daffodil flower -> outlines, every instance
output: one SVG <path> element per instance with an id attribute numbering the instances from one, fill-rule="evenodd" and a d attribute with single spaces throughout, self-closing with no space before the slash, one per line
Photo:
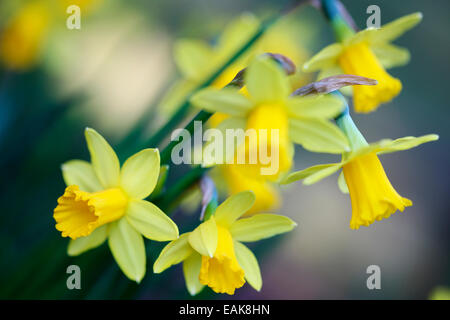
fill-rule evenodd
<path id="1" fill-rule="evenodd" d="M 93 129 L 88 128 L 85 132 L 86 139 L 91 158 L 91 163 L 80 160 L 72 160 L 62 165 L 63 176 L 67 187 L 64 193 L 58 200 L 58 204 L 54 211 L 54 218 L 56 222 L 56 229 L 61 231 L 63 237 L 71 237 L 68 249 L 68 254 L 73 256 L 99 246 L 107 239 L 112 253 L 119 266 L 128 278 L 138 282 L 143 278 L 146 268 L 146 257 L 143 237 L 158 241 L 168 241 L 178 238 L 178 229 L 175 223 L 155 205 L 143 199 L 149 196 L 155 188 L 160 170 L 160 158 L 158 149 L 145 149 L 128 158 L 121 168 L 118 158 L 114 151 L 104 138 Z"/>
<path id="2" fill-rule="evenodd" d="M 175 110 L 192 90 L 202 83 L 206 78 L 212 74 L 255 33 L 260 23 L 256 17 L 250 14 L 245 13 L 229 23 L 213 45 L 205 41 L 197 39 L 179 39 L 174 46 L 174 59 L 176 67 L 180 71 L 181 79 L 171 87 L 160 103 L 161 109 L 169 113 Z M 268 52 L 278 53 L 289 57 L 297 63 L 302 63 L 307 60 L 308 54 L 297 39 L 299 27 L 306 34 L 309 30 L 297 21 L 283 20 L 273 26 L 240 58 L 223 72 L 210 86 L 217 88 L 222 88 L 230 82 L 240 70 L 244 69 L 251 57 Z M 303 85 L 309 77 L 303 73 L 298 73 L 291 78 L 293 86 L 297 87 Z"/>
<path id="3" fill-rule="evenodd" d="M 21 5 L 19 9 L 5 25 L 0 38 L 0 59 L 7 68 L 22 71 L 31 68 L 38 60 L 45 44 L 51 28 L 57 25 L 65 26 L 65 19 L 67 19 L 66 9 L 71 5 L 77 5 L 81 10 L 84 15 L 91 11 L 103 1 L 101 0 L 60 0 L 56 1 L 42 0 L 33 0 Z"/>
<path id="4" fill-rule="evenodd" d="M 395 20 L 379 28 L 369 28 L 355 34 L 341 19 L 331 19 L 333 27 L 341 31 L 340 42 L 328 46 L 323 49 L 303 65 L 303 70 L 309 72 L 320 71 L 319 79 L 333 75 L 345 73 L 367 77 L 378 80 L 378 86 L 352 86 L 353 93 L 354 107 L 357 112 L 370 112 L 375 110 L 380 104 L 388 102 L 400 93 L 402 86 L 401 82 L 387 73 L 385 69 L 407 64 L 410 58 L 409 50 L 397 46 L 390 43 L 404 33 L 418 24 L 422 19 L 422 13 L 414 13 Z"/>
<path id="5" fill-rule="evenodd" d="M 30 67 L 37 59 L 40 53 L 43 40 L 48 33 L 51 20 L 51 13 L 47 5 L 39 1 L 34 1 L 24 5 L 12 19 L 7 23 L 2 32 L 0 43 L 0 58 L 5 66 L 11 69 L 18 70 L 24 70 Z"/>
<path id="6" fill-rule="evenodd" d="M 200 224 L 194 231 L 181 235 L 179 239 L 170 242 L 162 251 L 153 267 L 154 273 L 160 273 L 173 265 L 183 262 L 183 270 L 187 289 L 192 296 L 198 293 L 207 285 L 217 293 L 226 293 L 231 295 L 247 281 L 258 292 L 262 286 L 262 281 L 259 266 L 257 260 L 253 254 L 242 242 L 252 242 L 271 237 L 275 235 L 291 231 L 296 225 L 290 218 L 273 214 L 259 214 L 249 218 L 239 218 L 251 208 L 255 200 L 254 194 L 250 191 L 245 191 L 230 197 L 217 207 L 214 215 L 208 220 Z"/>
<path id="7" fill-rule="evenodd" d="M 400 196 L 391 184 L 385 172 L 377 155 L 406 150 L 427 142 L 437 140 L 438 136 L 433 134 L 417 137 L 406 137 L 394 140 L 385 139 L 375 143 L 368 144 L 347 114 L 338 119 L 348 135 L 352 147 L 352 151 L 344 154 L 340 163 L 316 165 L 301 171 L 292 173 L 283 181 L 284 185 L 301 179 L 305 185 L 313 184 L 343 168 L 343 173 L 339 176 L 338 185 L 342 192 L 350 193 L 352 208 L 352 217 L 350 223 L 350 229 L 358 229 L 361 225 L 368 226 L 376 220 L 387 218 L 398 210 L 403 211 L 405 207 L 413 205 L 411 200 Z"/>
<path id="8" fill-rule="evenodd" d="M 245 93 L 235 88 L 226 88 L 222 89 L 208 88 L 201 90 L 191 98 L 191 103 L 195 106 L 211 112 L 222 112 L 230 117 L 221 122 L 217 129 L 225 131 L 230 128 L 237 129 L 255 129 L 259 136 L 261 129 L 267 130 L 266 143 L 269 150 L 271 149 L 271 135 L 274 129 L 279 131 L 279 143 L 274 147 L 279 149 L 279 170 L 272 176 L 276 180 L 280 174 L 289 170 L 292 164 L 293 152 L 293 143 L 301 144 L 307 150 L 318 152 L 340 153 L 349 150 L 349 144 L 344 134 L 332 123 L 328 119 L 332 118 L 342 111 L 343 107 L 342 101 L 330 95 L 296 96 L 291 95 L 288 78 L 278 65 L 267 57 L 262 56 L 254 59 L 246 70 L 245 77 Z M 257 163 L 255 176 L 258 175 L 263 164 Z M 248 165 L 250 171 L 254 166 Z M 258 146 L 250 146 L 261 148 L 258 141 Z"/>

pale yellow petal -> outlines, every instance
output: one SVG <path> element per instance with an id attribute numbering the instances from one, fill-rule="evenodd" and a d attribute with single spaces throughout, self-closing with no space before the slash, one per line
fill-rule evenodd
<path id="1" fill-rule="evenodd" d="M 202 261 L 201 255 L 194 253 L 188 257 L 183 263 L 183 270 L 186 286 L 191 296 L 198 294 L 205 286 L 199 282 L 199 277 Z"/>
<path id="2" fill-rule="evenodd" d="M 312 184 L 332 174 L 338 170 L 342 167 L 342 163 L 335 163 L 331 164 L 326 164 L 316 165 L 300 171 L 294 172 L 288 175 L 282 182 L 282 184 L 289 184 L 296 181 L 307 179 L 308 183 L 304 182 L 302 183 L 307 184 Z"/>
<path id="3" fill-rule="evenodd" d="M 339 175 L 338 180 L 338 186 L 341 192 L 345 194 L 349 194 L 349 190 L 347 185 L 345 179 L 343 172 L 342 171 Z"/>
<path id="4" fill-rule="evenodd" d="M 273 236 L 291 231 L 297 224 L 289 218 L 284 216 L 267 213 L 260 213 L 251 217 L 238 220 L 231 225 L 230 232 L 235 240 L 245 242 L 260 241 L 258 240 L 269 238 Z"/>
<path id="5" fill-rule="evenodd" d="M 260 270 L 258 262 L 256 258 L 252 252 L 243 244 L 237 241 L 234 241 L 234 246 L 236 257 L 240 266 L 244 271 L 246 280 L 255 290 L 260 291 L 262 286 L 262 279 Z"/>
<path id="6" fill-rule="evenodd" d="M 152 203 L 145 200 L 138 200 L 134 199 L 129 202 L 126 214 L 126 218 L 131 225 L 144 236 L 149 239 L 159 241 L 169 241 L 178 238 L 179 234 L 177 225 L 160 209 Z"/>
<path id="7" fill-rule="evenodd" d="M 215 89 L 217 88 L 206 88 L 193 95 L 193 96 L 190 100 L 193 106 L 211 112 L 220 112 L 232 116 L 243 117 L 250 111 L 253 106 L 251 102 L 241 93 L 237 90 L 233 88 Z"/>
<path id="8" fill-rule="evenodd" d="M 101 190 L 102 186 L 99 181 L 92 166 L 89 162 L 81 160 L 72 160 L 67 162 L 62 165 L 62 172 L 64 180 L 67 186 L 74 185 L 79 186 L 80 190 L 87 192 L 93 192 Z"/>
<path id="9" fill-rule="evenodd" d="M 303 65 L 303 71 L 308 72 L 312 72 L 331 67 L 336 64 L 336 61 L 343 49 L 342 45 L 338 43 L 333 44 L 328 46 L 323 49 L 309 60 Z"/>
<path id="10" fill-rule="evenodd" d="M 280 66 L 275 62 L 266 57 L 258 57 L 251 62 L 245 74 L 245 83 L 251 100 L 257 103 L 271 103 L 283 101 L 288 97 L 291 89 L 288 78 Z"/>
<path id="11" fill-rule="evenodd" d="M 382 26 L 372 37 L 371 40 L 372 43 L 386 42 L 390 42 L 394 40 L 402 35 L 409 30 L 416 26 L 421 21 L 423 16 L 421 12 L 415 12 L 417 13 L 410 14 L 402 17 Z"/>
<path id="12" fill-rule="evenodd" d="M 127 221 L 124 217 L 118 221 L 111 224 L 110 227 L 108 241 L 109 246 L 114 258 L 122 271 L 129 279 L 139 283 L 145 275 L 146 267 L 146 253 L 143 239 L 139 232 L 134 229 Z"/>
<path id="13" fill-rule="evenodd" d="M 81 237 L 74 240 L 70 240 L 67 252 L 69 256 L 76 256 L 91 249 L 95 248 L 99 246 L 104 243 L 107 238 L 108 232 L 108 228 L 106 225 L 100 227 L 96 229 L 89 235 L 85 237 Z"/>
<path id="14" fill-rule="evenodd" d="M 202 76 L 208 76 L 207 72 L 209 71 L 211 61 L 214 57 L 214 53 L 211 47 L 205 42 L 199 40 L 181 39 L 174 44 L 174 56 L 176 65 L 185 78 L 196 79 L 201 80 Z"/>
<path id="15" fill-rule="evenodd" d="M 314 95 L 312 96 L 298 97 L 293 97 L 289 98 L 286 105 L 288 109 L 290 117 L 301 118 L 326 118 L 328 119 L 333 118 L 337 115 L 343 110 L 344 106 L 342 100 L 334 96 L 328 95 Z"/>
<path id="16" fill-rule="evenodd" d="M 255 194 L 251 191 L 245 191 L 238 193 L 231 196 L 218 206 L 215 213 L 215 217 L 217 224 L 222 225 L 220 226 L 228 227 L 232 225 L 234 221 L 235 221 L 250 209 L 253 205 L 255 201 Z"/>
<path id="17" fill-rule="evenodd" d="M 212 257 L 217 247 L 218 235 L 216 223 L 214 217 L 212 217 L 206 221 L 201 224 L 193 231 L 189 235 L 189 244 L 199 253 L 204 256 Z"/>
<path id="18" fill-rule="evenodd" d="M 380 43 L 372 46 L 371 45 L 371 49 L 376 56 L 378 60 L 382 65 L 386 69 L 394 67 L 406 65 L 410 59 L 410 54 L 408 49 L 399 47 L 398 46 L 386 43 Z"/>
<path id="19" fill-rule="evenodd" d="M 160 166 L 160 155 L 158 149 L 144 149 L 127 159 L 121 170 L 120 183 L 122 188 L 130 197 L 138 199 L 143 199 L 149 196 L 154 189 L 159 176 Z"/>
<path id="20" fill-rule="evenodd" d="M 160 273 L 162 272 L 171 266 L 179 263 L 183 261 L 193 254 L 194 252 L 188 241 L 189 233 L 185 233 L 175 240 L 170 242 L 169 244 L 164 247 L 159 256 L 155 262 L 153 266 L 153 273 Z"/>
<path id="21" fill-rule="evenodd" d="M 296 119 L 290 118 L 290 137 L 293 142 L 301 145 L 306 149 L 313 152 L 322 152 L 339 154 L 350 150 L 350 148 L 348 140 L 341 130 L 334 124 L 329 121 L 322 119 L 305 118 L 303 119 Z"/>
<path id="22" fill-rule="evenodd" d="M 119 186 L 120 176 L 120 164 L 117 155 L 109 144 L 98 132 L 88 127 L 85 131 L 85 135 L 88 147 L 91 157 L 91 163 L 98 178 L 103 187 L 107 188 Z"/>

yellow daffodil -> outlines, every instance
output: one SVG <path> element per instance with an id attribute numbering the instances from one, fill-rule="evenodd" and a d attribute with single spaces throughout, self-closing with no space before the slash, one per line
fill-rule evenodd
<path id="1" fill-rule="evenodd" d="M 239 219 L 244 214 L 251 208 L 255 200 L 254 194 L 248 190 L 230 197 L 217 207 L 214 215 L 208 220 L 199 225 L 194 231 L 181 235 L 179 239 L 170 242 L 162 251 L 153 267 L 154 273 L 159 273 L 173 265 L 183 262 L 183 268 L 187 289 L 192 296 L 198 293 L 206 286 L 218 293 L 234 294 L 235 289 L 242 287 L 246 281 L 255 289 L 259 291 L 262 286 L 262 281 L 258 262 L 253 254 L 242 242 L 252 242 L 271 237 L 275 235 L 291 231 L 296 225 L 290 218 L 273 214 L 259 214 L 252 217 Z"/>
<path id="2" fill-rule="evenodd" d="M 255 33 L 260 23 L 257 18 L 250 14 L 243 14 L 226 26 L 214 47 L 205 41 L 194 39 L 181 39 L 176 42 L 174 48 L 175 63 L 181 75 L 182 79 L 174 84 L 161 101 L 161 109 L 169 113 L 174 111 L 186 97 L 189 93 L 204 81 L 211 75 Z M 282 54 L 289 57 L 298 64 L 304 63 L 308 55 L 306 51 L 299 43 L 296 38 L 298 31 L 297 24 L 291 21 L 287 23 L 278 23 L 271 28 L 240 58 L 228 68 L 210 85 L 215 88 L 223 88 L 233 79 L 238 72 L 246 67 L 251 57 L 267 52 Z M 291 78 L 293 86 L 298 87 L 305 83 L 308 76 L 299 73 Z"/>
<path id="3" fill-rule="evenodd" d="M 348 131 L 352 131 L 349 138 L 352 147 L 352 151 L 344 154 L 340 163 L 318 165 L 290 174 L 283 183 L 287 184 L 302 179 L 304 184 L 309 185 L 317 182 L 342 168 L 343 172 L 338 179 L 338 183 L 342 192 L 350 193 L 352 208 L 352 216 L 350 224 L 350 229 L 358 229 L 361 225 L 368 226 L 376 220 L 387 218 L 398 210 L 403 211 L 405 207 L 413 205 L 411 200 L 400 196 L 392 186 L 376 154 L 381 154 L 410 149 L 426 142 L 437 140 L 439 136 L 432 134 L 419 137 L 406 137 L 394 140 L 385 139 L 373 144 L 368 144 L 356 128 L 350 118 L 343 116 L 344 120 L 343 127 Z"/>
<path id="4" fill-rule="evenodd" d="M 339 153 L 349 150 L 347 138 L 334 124 L 327 120 L 337 115 L 344 108 L 341 100 L 330 95 L 298 96 L 292 96 L 288 78 L 278 65 L 267 57 L 261 56 L 252 60 L 245 74 L 245 88 L 248 95 L 235 88 L 226 88 L 222 89 L 206 88 L 196 93 L 190 100 L 193 105 L 211 112 L 222 112 L 230 117 L 221 122 L 217 129 L 222 130 L 226 136 L 225 131 L 230 128 L 243 130 L 254 129 L 258 136 L 267 130 L 266 140 L 258 138 L 258 145 L 244 144 L 247 152 L 251 151 L 257 154 L 257 149 L 261 148 L 263 142 L 270 151 L 272 142 L 271 135 L 278 130 L 278 144 L 272 147 L 279 151 L 279 165 L 276 173 L 266 175 L 275 181 L 284 172 L 291 168 L 293 156 L 293 143 L 301 144 L 305 148 L 311 151 L 322 152 Z M 261 169 L 269 166 L 258 161 L 257 165 L 245 164 L 247 172 L 256 177 L 261 177 Z"/>
<path id="5" fill-rule="evenodd" d="M 6 67 L 15 70 L 24 70 L 31 66 L 36 60 L 40 53 L 42 42 L 49 30 L 51 15 L 48 7 L 40 1 L 33 1 L 24 5 L 19 11 L 6 25 L 0 36 L 0 58 Z"/>
<path id="6" fill-rule="evenodd" d="M 384 69 L 407 64 L 411 55 L 408 50 L 389 43 L 418 24 L 422 19 L 422 13 L 414 13 L 398 19 L 385 25 L 378 29 L 371 28 L 355 33 L 340 20 L 339 27 L 344 28 L 345 31 L 340 43 L 335 43 L 324 48 L 307 62 L 303 66 L 304 71 L 320 71 L 319 78 L 324 78 L 332 75 L 345 73 L 368 77 L 379 81 L 377 86 L 356 86 L 352 87 L 354 107 L 357 112 L 372 112 L 381 104 L 389 101 L 399 94 L 402 88 L 401 82 L 387 73 Z"/>
<path id="7" fill-rule="evenodd" d="M 85 132 L 86 139 L 91 158 L 91 163 L 80 160 L 73 160 L 63 164 L 62 168 L 64 180 L 67 186 L 65 192 L 58 200 L 58 204 L 54 211 L 54 218 L 56 222 L 56 229 L 61 231 L 63 237 L 71 237 L 68 249 L 68 255 L 76 255 L 100 245 L 107 239 L 112 253 L 119 266 L 127 277 L 138 282 L 144 277 L 146 266 L 146 257 L 144 243 L 142 236 L 157 241 L 168 241 L 178 238 L 178 229 L 175 223 L 155 205 L 143 199 L 149 196 L 155 188 L 160 170 L 160 158 L 158 149 L 145 149 L 130 157 L 121 168 L 117 156 L 114 151 L 104 138 L 94 130 L 88 128 Z"/>
<path id="8" fill-rule="evenodd" d="M 65 20 L 68 16 L 66 9 L 71 5 L 75 5 L 79 6 L 83 16 L 93 10 L 96 6 L 100 4 L 102 0 L 33 0 L 21 5 L 17 13 L 6 23 L 0 35 L 0 59 L 5 66 L 9 69 L 22 71 L 28 69 L 34 65 L 40 57 L 44 45 L 50 32 L 50 27 L 59 26 L 65 27 Z"/>

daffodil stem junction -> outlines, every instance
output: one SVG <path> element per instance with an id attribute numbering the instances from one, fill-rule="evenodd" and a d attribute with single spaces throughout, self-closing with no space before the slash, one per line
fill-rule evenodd
<path id="1" fill-rule="evenodd" d="M 368 144 L 364 137 L 358 129 L 350 115 L 349 108 L 347 101 L 343 95 L 337 90 L 330 94 L 332 94 L 338 97 L 342 100 L 345 105 L 345 108 L 343 112 L 335 118 L 336 124 L 343 132 L 347 137 L 349 141 L 350 145 L 352 151 L 359 149 L 368 145 Z"/>
<path id="2" fill-rule="evenodd" d="M 355 24 L 354 23 L 350 15 L 344 15 L 345 8 L 342 3 L 338 0 L 322 0 L 321 3 L 323 12 L 329 21 L 332 27 L 335 34 L 336 39 L 341 42 L 355 34 L 355 30 L 350 26 Z"/>

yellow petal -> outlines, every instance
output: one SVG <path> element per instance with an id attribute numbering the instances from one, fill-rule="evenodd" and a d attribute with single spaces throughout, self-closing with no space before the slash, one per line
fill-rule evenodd
<path id="1" fill-rule="evenodd" d="M 294 97 L 289 98 L 286 105 L 289 111 L 289 115 L 292 117 L 301 118 L 326 118 L 328 119 L 333 118 L 341 112 L 344 108 L 342 100 L 330 95 L 314 95 L 316 96 Z"/>
<path id="2" fill-rule="evenodd" d="M 266 213 L 260 213 L 251 217 L 238 220 L 231 225 L 230 230 L 233 239 L 244 242 L 251 242 L 269 238 L 273 236 L 291 231 L 297 224 L 289 218 L 284 216 Z"/>
<path id="3" fill-rule="evenodd" d="M 367 226 L 371 224 L 376 220 L 387 218 L 397 210 L 403 211 L 405 207 L 413 205 L 409 199 L 401 197 L 392 186 L 378 158 L 374 152 L 366 155 L 358 157 L 350 161 L 343 166 L 343 170 L 345 178 L 350 194 L 352 206 L 352 216 L 350 226 L 353 229 L 357 229 L 362 225 Z"/>
<path id="4" fill-rule="evenodd" d="M 303 71 L 308 72 L 318 71 L 318 70 L 331 67 L 336 64 L 338 58 L 342 51 L 343 47 L 340 43 L 335 43 L 328 46 L 323 49 L 309 60 L 303 65 Z"/>
<path id="5" fill-rule="evenodd" d="M 166 245 L 153 265 L 153 269 L 154 273 L 160 273 L 162 272 L 171 266 L 179 263 L 183 261 L 193 254 L 194 252 L 188 241 L 189 233 L 185 233 L 175 240 Z M 198 273 L 197 276 L 198 279 Z"/>
<path id="6" fill-rule="evenodd" d="M 246 212 L 252 207 L 255 201 L 255 194 L 251 191 L 245 191 L 231 196 L 218 206 L 215 213 L 215 217 L 217 224 L 225 227 L 229 227 L 236 220 Z"/>
<path id="7" fill-rule="evenodd" d="M 62 171 L 64 180 L 67 186 L 71 185 L 75 185 L 79 186 L 80 190 L 88 192 L 94 192 L 103 189 L 97 177 L 91 164 L 88 162 L 80 160 L 72 160 L 67 162 L 62 165 Z"/>
<path id="8" fill-rule="evenodd" d="M 125 213 L 128 202 L 128 199 L 121 189 L 116 188 L 104 190 L 92 193 L 81 191 L 78 186 L 73 185 L 67 187 L 64 194 L 58 200 L 58 204 L 54 211 L 54 218 L 56 222 L 56 229 L 62 232 L 62 236 L 74 239 L 81 237 L 87 236 L 98 227 L 116 220 L 120 219 Z"/>
<path id="9" fill-rule="evenodd" d="M 244 271 L 246 280 L 255 290 L 260 291 L 262 286 L 262 279 L 260 270 L 258 262 L 256 258 L 252 252 L 243 244 L 237 241 L 234 241 L 234 247 L 237 260 L 239 264 Z"/>
<path id="10" fill-rule="evenodd" d="M 134 199 L 129 202 L 126 214 L 126 218 L 131 225 L 144 236 L 149 239 L 159 241 L 169 241 L 178 238 L 179 234 L 177 225 L 160 209 L 152 203 L 144 200 L 138 200 Z"/>
<path id="11" fill-rule="evenodd" d="M 200 80 L 209 73 L 210 66 L 210 62 L 214 57 L 214 53 L 211 47 L 206 43 L 200 40 L 180 39 L 174 44 L 174 56 L 176 65 L 186 79 L 187 78 Z"/>
<path id="12" fill-rule="evenodd" d="M 416 26 L 422 19 L 422 13 L 416 12 L 417 13 L 410 14 L 402 17 L 382 26 L 377 32 L 373 35 L 372 40 L 373 43 L 384 42 L 389 42 L 394 40 L 402 35 L 407 31 Z"/>
<path id="13" fill-rule="evenodd" d="M 380 104 L 388 102 L 398 95 L 402 88 L 402 84 L 398 79 L 394 78 L 388 74 L 366 43 L 362 42 L 351 46 L 344 50 L 339 59 L 339 63 L 345 73 L 367 77 L 378 80 L 378 84 L 373 86 L 359 85 L 353 86 L 353 102 L 355 111 L 368 113 L 375 110 Z"/>
<path id="14" fill-rule="evenodd" d="M 347 194 L 349 193 L 348 186 L 347 186 L 343 172 L 342 171 L 339 175 L 338 180 L 338 186 L 339 188 L 342 193 Z"/>
<path id="15" fill-rule="evenodd" d="M 158 149 L 144 149 L 127 159 L 121 170 L 120 185 L 129 196 L 138 199 L 143 199 L 149 196 L 155 187 L 159 176 L 160 166 L 160 155 Z"/>
<path id="16" fill-rule="evenodd" d="M 183 263 L 183 272 L 185 280 L 186 286 L 191 296 L 198 294 L 204 287 L 204 285 L 200 283 L 199 276 L 202 263 L 202 256 L 197 253 L 194 253 L 188 257 Z"/>
<path id="17" fill-rule="evenodd" d="M 410 54 L 408 49 L 399 47 L 391 44 L 383 43 L 379 43 L 381 44 L 372 45 L 371 49 L 376 56 L 378 60 L 384 68 L 388 69 L 394 67 L 406 65 L 410 59 Z"/>
<path id="18" fill-rule="evenodd" d="M 189 235 L 188 239 L 190 244 L 196 251 L 202 255 L 208 256 L 212 257 L 216 249 L 217 245 L 217 228 L 214 216 L 209 219 L 201 224 L 193 231 Z"/>
<path id="19" fill-rule="evenodd" d="M 206 88 L 193 95 L 190 101 L 195 107 L 206 110 L 210 112 L 221 112 L 232 116 L 243 117 L 250 111 L 253 105 L 244 95 L 237 90 L 233 88 L 215 89 L 217 88 Z"/>
<path id="20" fill-rule="evenodd" d="M 287 77 L 282 69 L 273 61 L 266 57 L 259 57 L 252 60 L 245 74 L 245 83 L 250 96 L 251 100 L 258 104 L 263 103 L 275 103 L 284 101 L 290 93 L 291 88 Z"/>
<path id="21" fill-rule="evenodd" d="M 120 179 L 120 164 L 116 154 L 106 140 L 97 132 L 94 129 L 88 128 L 85 131 L 86 140 L 91 157 L 91 162 L 98 178 L 104 188 L 118 187 Z"/>
<path id="22" fill-rule="evenodd" d="M 308 179 L 302 183 L 307 184 L 311 184 L 315 183 L 328 176 L 332 174 L 341 168 L 342 164 L 340 163 L 334 163 L 332 164 L 326 164 L 316 165 L 303 170 L 298 171 L 292 173 L 283 180 L 281 184 L 289 184 L 293 182 L 306 179 Z"/>
<path id="23" fill-rule="evenodd" d="M 139 283 L 145 275 L 146 265 L 146 256 L 144 242 L 142 236 L 128 223 L 126 219 L 122 219 L 117 222 L 114 222 L 110 227 L 108 242 L 111 251 L 116 261 L 120 268 L 129 279 Z"/>
<path id="24" fill-rule="evenodd" d="M 315 152 L 322 152 L 339 154 L 350 150 L 348 139 L 340 129 L 334 124 L 327 120 L 310 118 L 296 119 L 290 118 L 290 139 L 295 143 L 300 144 L 307 150 Z"/>
<path id="25" fill-rule="evenodd" d="M 97 247 L 101 245 L 107 239 L 108 233 L 108 226 L 101 226 L 93 231 L 91 234 L 85 237 L 81 237 L 75 240 L 70 240 L 67 252 L 69 256 L 76 256 L 84 252 Z"/>

